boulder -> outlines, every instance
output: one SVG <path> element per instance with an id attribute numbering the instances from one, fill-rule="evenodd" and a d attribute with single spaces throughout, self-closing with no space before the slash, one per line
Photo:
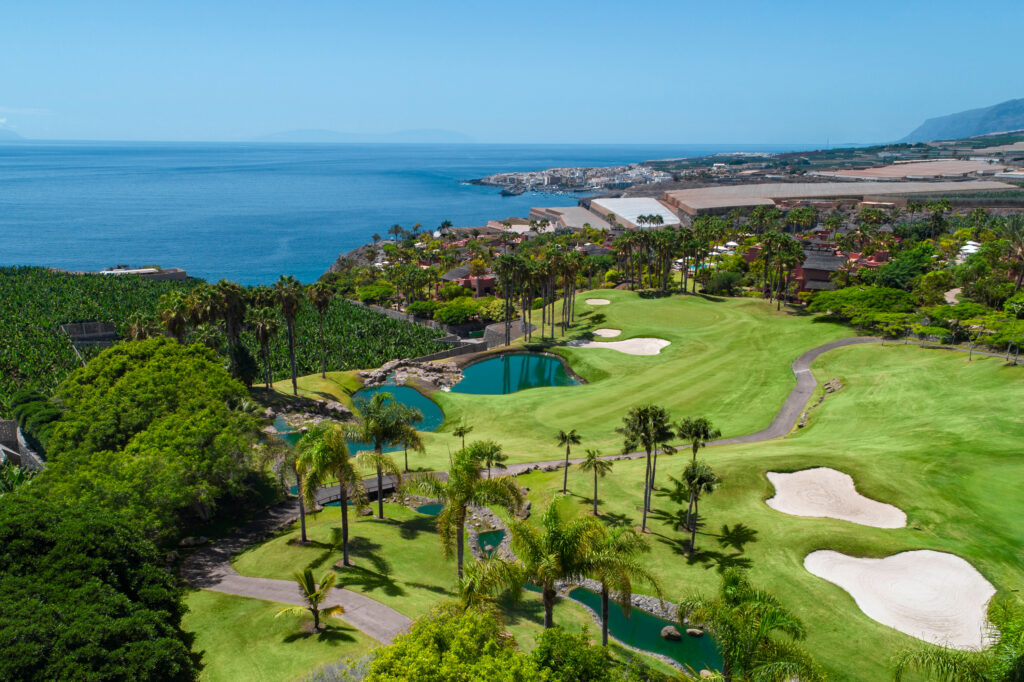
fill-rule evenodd
<path id="1" fill-rule="evenodd" d="M 714 677 L 714 673 L 707 669 L 702 669 L 699 673 L 699 677 L 702 679 L 706 679 Z"/>
<path id="2" fill-rule="evenodd" d="M 686 633 L 688 636 L 695 637 L 700 637 L 704 635 L 704 631 L 698 628 L 687 628 Z"/>
<path id="3" fill-rule="evenodd" d="M 671 641 L 680 641 L 682 637 L 679 631 L 672 625 L 667 625 L 661 629 L 661 638 Z"/>

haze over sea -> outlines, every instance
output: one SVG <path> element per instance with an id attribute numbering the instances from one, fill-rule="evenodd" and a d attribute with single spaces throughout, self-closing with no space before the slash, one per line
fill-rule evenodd
<path id="1" fill-rule="evenodd" d="M 319 277 L 340 254 L 370 241 L 374 232 L 388 238 L 387 228 L 396 223 L 410 229 L 416 222 L 431 230 L 447 219 L 457 226 L 483 225 L 487 220 L 527 215 L 531 206 L 576 204 L 578 197 L 534 193 L 502 198 L 496 188 L 467 185 L 464 181 L 497 172 L 539 170 L 553 167 L 616 165 L 652 159 L 705 155 L 725 151 L 785 151 L 803 147 L 796 145 L 515 145 L 168 143 L 51 143 L 0 144 L 0 265 L 40 265 L 72 270 L 98 270 L 118 264 L 175 266 L 210 281 L 225 278 L 245 284 L 270 283 L 281 274 L 291 274 L 307 283 Z"/>

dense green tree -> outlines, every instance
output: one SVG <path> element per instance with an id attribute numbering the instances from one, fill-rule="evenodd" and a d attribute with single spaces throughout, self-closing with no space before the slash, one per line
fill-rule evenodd
<path id="1" fill-rule="evenodd" d="M 321 364 L 320 362 L 321 377 L 326 379 L 326 340 L 325 319 L 335 293 L 331 287 L 322 282 L 317 282 L 306 287 L 307 298 L 318 313 Z"/>
<path id="2" fill-rule="evenodd" d="M 0 679 L 7 680 L 182 681 L 198 679 L 198 656 L 190 652 L 191 636 L 181 630 L 181 618 L 185 611 L 175 577 L 166 571 L 154 546 L 133 526 L 116 520 L 103 509 L 82 503 L 67 507 L 51 503 L 39 495 L 16 494 L 0 497 L 0 642 Z"/>
<path id="3" fill-rule="evenodd" d="M 278 304 L 285 320 L 287 331 L 291 377 L 294 395 L 298 395 L 297 390 L 297 374 L 295 348 L 296 344 L 295 331 L 296 320 L 303 297 L 302 285 L 294 277 L 282 275 L 274 285 L 274 289 L 278 296 Z"/>
<path id="4" fill-rule="evenodd" d="M 509 457 L 503 453 L 502 448 L 497 442 L 490 440 L 472 442 L 466 450 L 472 458 L 476 460 L 481 466 L 487 470 L 487 479 L 492 478 L 492 468 L 506 468 L 504 463 Z"/>
<path id="5" fill-rule="evenodd" d="M 271 342 L 278 332 L 279 327 L 277 313 L 270 307 L 250 308 L 248 315 L 247 322 L 255 337 L 260 348 L 260 354 L 264 362 L 264 378 L 267 391 L 271 390 L 272 376 L 270 346 Z"/>

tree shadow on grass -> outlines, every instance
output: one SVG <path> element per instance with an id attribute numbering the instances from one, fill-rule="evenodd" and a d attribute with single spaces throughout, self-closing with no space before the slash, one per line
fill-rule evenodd
<path id="1" fill-rule="evenodd" d="M 357 566 L 351 566 L 338 573 L 337 586 L 343 588 L 365 593 L 379 590 L 391 597 L 403 596 L 407 593 L 399 584 L 388 575 L 379 573 Z"/>
<path id="2" fill-rule="evenodd" d="M 514 604 L 512 599 L 506 596 L 499 600 L 499 603 L 503 609 L 506 617 L 506 624 L 512 626 L 525 622 L 533 623 L 537 625 L 543 625 L 544 611 L 543 603 L 538 599 L 527 599 L 525 593 L 518 604 Z"/>
<path id="3" fill-rule="evenodd" d="M 737 524 L 731 528 L 724 524 L 719 534 L 698 531 L 698 536 L 704 538 L 715 537 L 722 547 L 732 547 L 734 551 L 727 552 L 698 547 L 695 552 L 691 553 L 689 535 L 679 538 L 660 536 L 658 541 L 667 546 L 676 554 L 685 558 L 688 565 L 701 565 L 708 569 L 714 568 L 720 573 L 729 568 L 750 569 L 753 561 L 744 555 L 744 545 L 756 541 L 757 531 L 742 524 Z M 698 522 L 698 529 L 703 525 Z"/>
<path id="4" fill-rule="evenodd" d="M 356 641 L 349 628 L 344 628 L 328 624 L 324 624 L 319 632 L 303 631 L 293 633 L 283 638 L 282 642 L 289 643 L 303 640 L 314 639 L 319 642 L 334 644 L 339 644 L 345 642 L 352 642 Z"/>
<path id="5" fill-rule="evenodd" d="M 303 546 L 319 548 L 323 550 L 319 555 L 311 560 L 306 566 L 312 570 L 318 568 L 329 561 L 334 553 L 338 553 L 342 551 L 342 534 L 340 528 L 331 528 L 331 542 L 326 542 L 311 540 Z"/>
<path id="6" fill-rule="evenodd" d="M 745 544 L 757 542 L 758 531 L 747 526 L 741 523 L 738 523 L 730 528 L 727 524 L 723 525 L 717 540 L 722 547 L 731 547 L 738 552 L 743 552 Z"/>
<path id="7" fill-rule="evenodd" d="M 610 526 L 616 527 L 633 525 L 633 521 L 627 514 L 603 511 L 601 511 L 599 507 L 600 519 Z"/>
<path id="8" fill-rule="evenodd" d="M 404 584 L 414 588 L 426 590 L 437 594 L 449 596 L 454 596 L 454 592 L 452 590 L 439 586 L 416 582 L 407 582 Z"/>
<path id="9" fill-rule="evenodd" d="M 427 532 L 436 532 L 436 517 L 432 516 L 418 515 L 410 519 L 400 523 L 399 532 L 401 538 L 407 540 L 415 539 L 420 533 Z"/>

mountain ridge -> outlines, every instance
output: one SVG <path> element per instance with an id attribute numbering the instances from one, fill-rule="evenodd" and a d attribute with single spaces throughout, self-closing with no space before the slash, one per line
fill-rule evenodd
<path id="1" fill-rule="evenodd" d="M 1005 101 L 992 106 L 969 110 L 943 116 L 928 119 L 899 142 L 906 143 L 961 139 L 1005 131 L 1024 129 L 1024 98 Z"/>

